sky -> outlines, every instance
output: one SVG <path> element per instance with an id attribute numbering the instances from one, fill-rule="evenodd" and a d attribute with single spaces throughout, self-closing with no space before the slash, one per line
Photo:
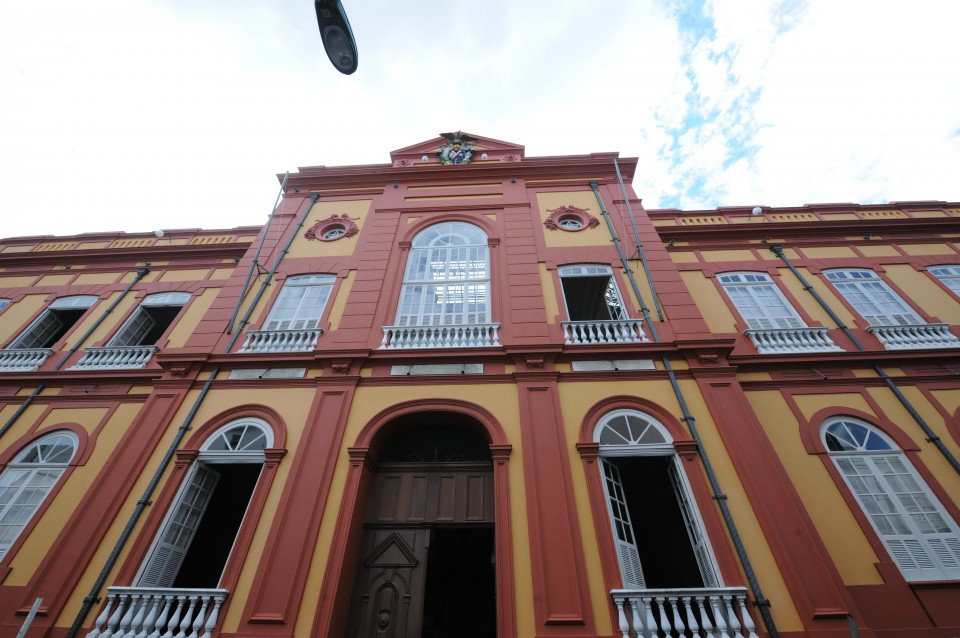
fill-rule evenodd
<path id="1" fill-rule="evenodd" d="M 325 57 L 311 0 L 4 0 L 0 6 L 0 237 L 187 228 L 227 228 L 265 223 L 278 195 L 277 175 L 303 167 L 388 163 L 389 152 L 455 130 L 525 145 L 527 157 L 613 151 L 639 160 L 634 187 L 646 208 L 708 209 L 738 205 L 793 206 L 817 202 L 960 201 L 960 49 L 955 45 L 960 3 L 954 0 L 613 0 L 590 3 L 570 0 L 412 0 L 343 0 L 359 47 L 359 69 L 351 76 L 340 75 Z"/>

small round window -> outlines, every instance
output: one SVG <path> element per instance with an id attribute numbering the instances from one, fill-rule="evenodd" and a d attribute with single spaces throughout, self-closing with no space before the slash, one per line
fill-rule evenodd
<path id="1" fill-rule="evenodd" d="M 570 232 L 577 232 L 589 228 L 594 228 L 599 225 L 599 221 L 585 210 L 571 205 L 567 205 L 551 210 L 547 210 L 550 214 L 543 223 L 549 230 L 560 230 Z"/>
<path id="2" fill-rule="evenodd" d="M 323 240 L 333 240 L 343 236 L 346 232 L 346 229 L 341 225 L 336 225 L 329 228 L 323 232 L 322 237 Z"/>
<path id="3" fill-rule="evenodd" d="M 572 216 L 567 216 L 560 219 L 558 225 L 562 228 L 568 230 L 578 230 L 582 228 L 584 224 L 579 218 Z"/>

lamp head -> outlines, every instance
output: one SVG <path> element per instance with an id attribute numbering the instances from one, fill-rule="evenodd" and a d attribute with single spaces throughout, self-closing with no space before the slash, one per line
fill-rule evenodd
<path id="1" fill-rule="evenodd" d="M 352 74 L 357 68 L 358 58 L 356 45 L 348 19 L 339 0 L 315 0 L 315 7 L 318 24 L 324 48 L 331 62 L 337 70 L 346 75 Z"/>

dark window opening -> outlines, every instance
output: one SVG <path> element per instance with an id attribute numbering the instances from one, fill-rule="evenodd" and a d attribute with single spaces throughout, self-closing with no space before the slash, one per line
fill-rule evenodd
<path id="1" fill-rule="evenodd" d="M 433 529 L 428 555 L 422 630 L 422 638 L 446 638 L 454 635 L 463 638 L 495 638 L 497 617 L 493 527 L 449 528 L 439 526 Z"/>
<path id="2" fill-rule="evenodd" d="M 57 342 L 77 323 L 88 309 L 84 308 L 70 308 L 48 309 L 32 327 L 12 344 L 11 348 L 48 348 Z"/>
<path id="3" fill-rule="evenodd" d="M 221 476 L 178 572 L 172 586 L 176 588 L 215 588 L 218 584 L 243 519 L 262 467 L 260 464 L 215 465 Z"/>
<path id="4" fill-rule="evenodd" d="M 468 428 L 474 421 L 468 417 L 454 413 L 437 413 L 429 412 L 408 415 L 398 418 L 395 422 L 400 430 L 383 447 L 377 456 L 378 462 L 413 462 L 418 463 L 491 461 L 489 445 L 479 434 Z M 425 428 L 424 423 L 435 424 Z"/>
<path id="5" fill-rule="evenodd" d="M 624 315 L 621 302 L 611 277 L 607 276 L 592 276 L 560 277 L 570 321 L 597 321 L 620 320 Z"/>
<path id="6" fill-rule="evenodd" d="M 640 557 L 645 583 L 648 588 L 698 588 L 705 586 L 691 543 L 668 469 L 673 457 L 635 457 L 610 459 L 619 469 Z"/>
<path id="7" fill-rule="evenodd" d="M 182 309 L 181 304 L 171 306 L 141 306 L 118 334 L 111 341 L 110 345 L 117 346 L 138 346 L 155 344 L 166 331 Z"/>

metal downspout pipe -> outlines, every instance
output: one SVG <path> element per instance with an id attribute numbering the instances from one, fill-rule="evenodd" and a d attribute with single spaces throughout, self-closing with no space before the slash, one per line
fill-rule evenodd
<path id="1" fill-rule="evenodd" d="M 754 604 L 758 609 L 768 633 L 773 638 L 778 638 L 779 634 L 769 608 L 771 603 L 764 596 L 741 537 L 727 503 L 727 496 L 723 493 L 698 431 L 695 419 L 690 411 L 670 361 L 666 354 L 661 354 L 661 361 L 666 371 L 683 416 L 681 420 L 686 424 L 697 445 L 697 449 L 713 493 L 713 498 L 717 503 L 754 598 Z M 611 220 L 600 195 L 597 182 L 590 182 L 590 186 L 594 192 L 612 239 L 617 248 L 622 264 L 648 324 L 654 341 L 659 343 L 660 339 L 655 327 L 650 320 L 649 312 L 646 307 Z"/>
<path id="2" fill-rule="evenodd" d="M 902 405 L 924 432 L 926 436 L 926 441 L 932 443 L 950 464 L 956 473 L 960 474 L 960 462 L 946 446 L 895 383 L 891 377 L 877 364 L 872 364 L 873 369 L 884 382 Z M 863 352 L 865 349 L 822 297 L 813 288 L 783 252 L 783 245 L 774 244 L 769 247 L 788 267 L 794 275 L 801 283 L 804 289 L 809 292 L 835 323 L 851 340 L 859 351 Z"/>
<path id="3" fill-rule="evenodd" d="M 165 472 L 186 435 L 192 428 L 192 424 L 205 398 L 221 369 L 219 365 L 214 367 L 193 404 L 142 495 L 96 580 L 89 593 L 83 600 L 83 604 L 65 638 L 75 638 L 93 607 L 100 601 L 99 595 L 117 562 L 123 549 L 133 533 L 135 527 L 147 506 L 153 503 L 151 499 Z M 310 205 L 304 213 L 300 223 L 275 261 L 270 276 L 274 274 L 280 262 L 287 252 L 318 196 L 312 196 Z M 237 331 L 232 337 L 224 352 L 229 353 L 261 296 L 265 286 L 262 286 L 255 300 L 244 317 Z M 243 301 L 243 296 L 239 296 L 237 304 L 237 311 Z M 235 311 L 234 316 L 239 313 Z"/>
<path id="4" fill-rule="evenodd" d="M 76 343 L 60 360 L 53 369 L 59 371 L 64 364 L 86 341 L 125 297 L 140 280 L 149 273 L 149 269 L 145 267 L 137 270 L 135 278 L 121 293 L 80 338 Z M 24 402 L 0 429 L 0 439 L 12 427 L 33 401 L 45 388 L 46 384 L 42 382 L 25 400 Z"/>
<path id="5" fill-rule="evenodd" d="M 651 294 L 660 322 L 664 321 L 664 316 L 657 292 L 652 278 L 649 269 L 636 224 L 629 196 L 628 196 L 616 156 L 613 161 L 617 177 L 627 209 L 629 218 L 633 232 L 637 253 L 642 265 L 648 285 L 650 286 Z"/>

